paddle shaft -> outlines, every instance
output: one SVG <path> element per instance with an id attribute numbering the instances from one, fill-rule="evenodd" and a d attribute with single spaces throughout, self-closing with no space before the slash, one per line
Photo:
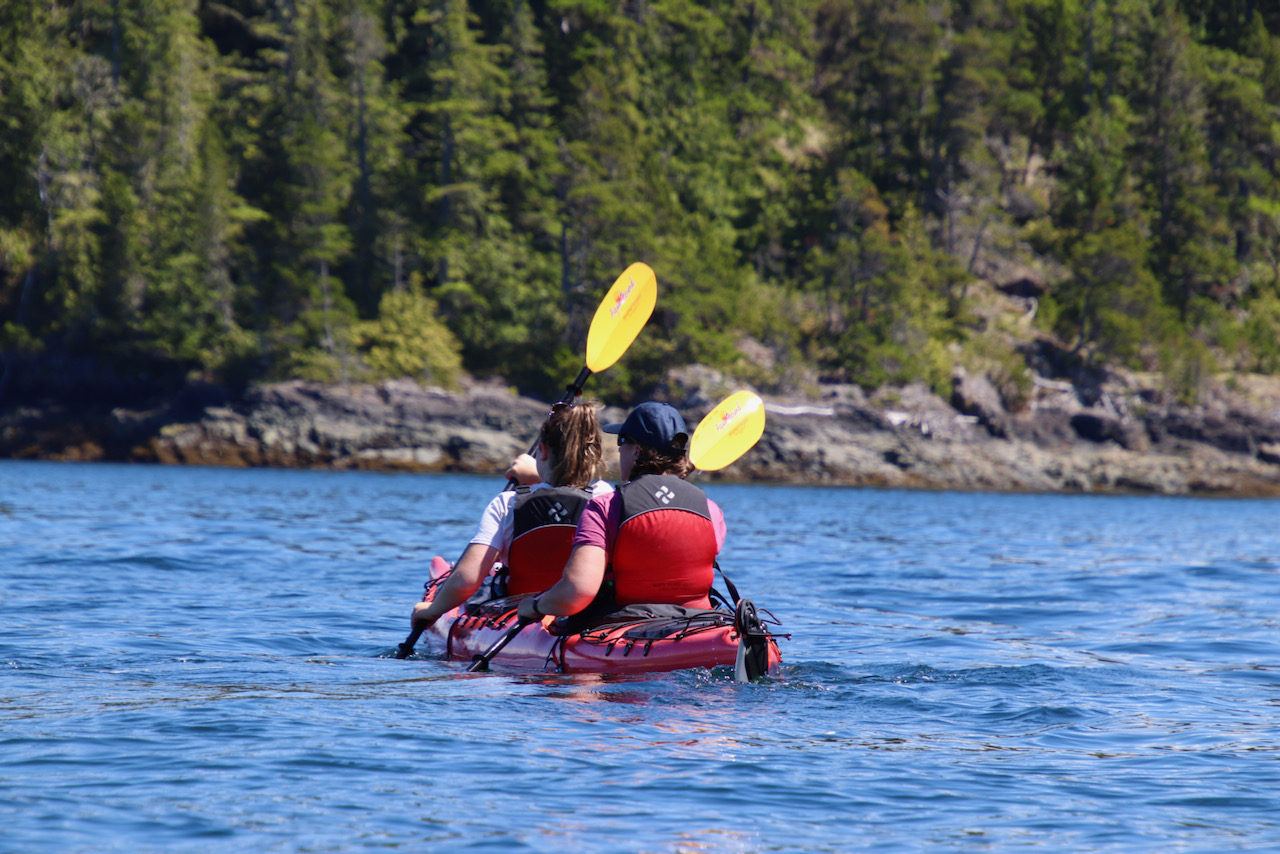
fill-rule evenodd
<path id="1" fill-rule="evenodd" d="M 495 657 L 521 630 L 534 621 L 524 618 L 520 618 L 514 627 L 509 630 L 482 654 L 476 657 L 468 668 L 468 672 L 486 672 L 491 659 Z"/>
<path id="2" fill-rule="evenodd" d="M 404 659 L 409 657 L 413 653 L 416 643 L 425 629 L 421 628 L 414 628 L 406 639 L 397 647 L 396 659 Z"/>

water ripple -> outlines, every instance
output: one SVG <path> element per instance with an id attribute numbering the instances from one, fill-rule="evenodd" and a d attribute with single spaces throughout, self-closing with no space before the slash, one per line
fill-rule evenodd
<path id="1" fill-rule="evenodd" d="M 933 494 L 708 484 L 729 517 L 730 538 L 721 562 L 741 590 L 784 622 L 783 667 L 757 685 L 734 684 L 728 669 L 633 677 L 474 675 L 429 653 L 404 662 L 390 658 L 433 553 L 459 554 L 495 484 L 493 479 L 0 462 L 0 553 L 5 554 L 0 624 L 0 807 L 7 815 L 3 852 L 368 850 L 778 852 L 987 850 L 1207 852 L 1280 849 L 1280 605 L 1271 502 Z"/>

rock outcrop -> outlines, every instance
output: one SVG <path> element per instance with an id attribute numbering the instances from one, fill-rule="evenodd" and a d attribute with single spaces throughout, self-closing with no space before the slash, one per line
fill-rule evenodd
<path id="1" fill-rule="evenodd" d="M 1040 381 L 1025 412 L 1007 413 L 987 378 L 957 374 L 949 401 L 920 386 L 886 389 L 869 396 L 852 386 L 829 387 L 820 399 L 766 399 L 768 424 L 761 441 L 730 468 L 703 478 L 780 483 L 969 490 L 1100 492 L 1280 496 L 1280 397 L 1218 387 L 1201 406 L 1158 405 L 1139 387 L 1105 389 L 1089 406 L 1066 383 Z M 501 386 L 480 384 L 459 393 L 424 387 L 408 380 L 371 385 L 322 385 L 292 382 L 255 387 L 241 400 L 141 411 L 118 409 L 89 415 L 60 408 L 19 408 L 0 413 L 0 457 L 127 461 L 230 466 L 262 466 L 500 474 L 515 455 L 527 448 L 547 412 L 547 404 L 514 395 Z M 664 393 L 695 424 L 719 397 L 724 380 L 705 371 L 672 383 Z M 622 418 L 622 409 L 606 410 L 605 419 Z"/>

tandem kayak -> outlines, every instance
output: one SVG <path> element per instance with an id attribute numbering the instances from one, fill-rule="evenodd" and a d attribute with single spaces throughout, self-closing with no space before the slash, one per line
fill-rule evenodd
<path id="1" fill-rule="evenodd" d="M 628 674 L 732 666 L 739 681 L 750 681 L 771 671 L 782 660 L 774 637 L 749 600 L 742 599 L 734 610 L 696 610 L 665 606 L 630 606 L 585 629 L 564 633 L 565 619 L 549 617 L 525 626 L 507 641 L 488 663 L 493 670 L 513 672 L 606 673 Z M 444 614 L 428 631 L 450 660 L 472 662 L 482 656 L 518 625 L 516 610 L 523 596 L 514 596 L 467 604 Z M 430 601 L 452 569 L 447 560 L 435 557 L 423 601 Z"/>

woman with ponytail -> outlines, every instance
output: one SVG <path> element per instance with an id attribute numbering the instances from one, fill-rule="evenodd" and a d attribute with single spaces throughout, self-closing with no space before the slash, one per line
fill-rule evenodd
<path id="1" fill-rule="evenodd" d="M 507 566 L 507 595 L 540 592 L 558 581 L 571 551 L 577 523 L 590 498 L 613 491 L 610 485 L 598 479 L 604 467 L 601 428 L 593 404 L 578 402 L 574 404 L 556 404 L 540 432 L 537 457 L 521 453 L 505 474 L 520 484 L 518 489 L 498 494 L 486 508 L 477 531 L 451 573 L 431 602 L 417 603 L 410 619 L 414 628 L 428 629 L 440 616 L 467 601 L 478 590 L 498 560 Z"/>

